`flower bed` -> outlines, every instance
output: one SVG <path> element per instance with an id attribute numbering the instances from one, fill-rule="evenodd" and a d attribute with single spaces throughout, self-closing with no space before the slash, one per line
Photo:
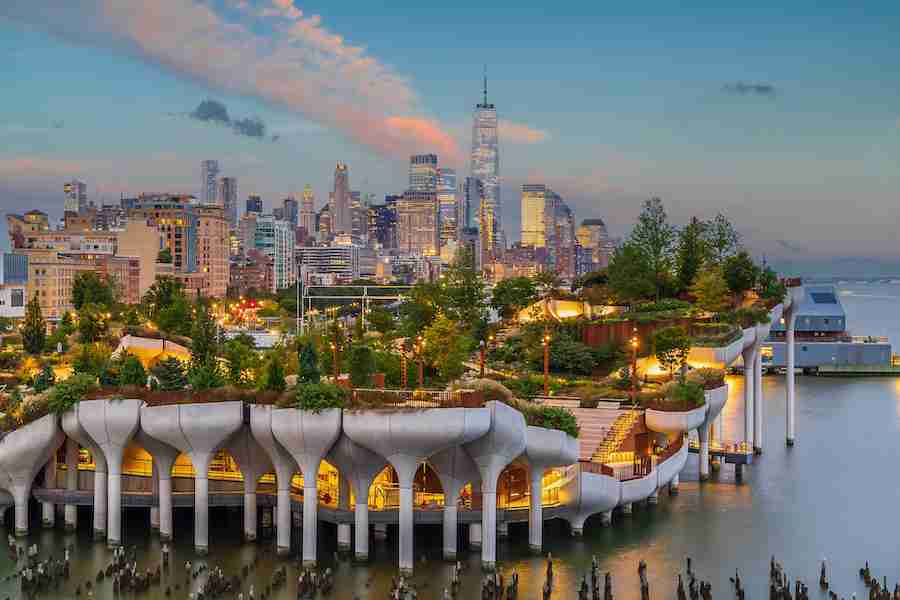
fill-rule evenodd
<path id="1" fill-rule="evenodd" d="M 645 409 L 669 412 L 687 412 L 703 406 L 705 402 L 704 388 L 700 384 L 686 380 L 673 382 L 662 388 L 659 396 L 643 400 L 641 404 Z"/>
<path id="2" fill-rule="evenodd" d="M 691 325 L 691 345 L 699 347 L 719 347 L 726 346 L 741 339 L 743 334 L 742 329 L 734 323 L 716 323 L 698 322 Z"/>

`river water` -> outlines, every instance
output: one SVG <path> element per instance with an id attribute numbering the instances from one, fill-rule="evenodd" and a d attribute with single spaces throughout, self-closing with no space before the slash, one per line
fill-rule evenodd
<path id="1" fill-rule="evenodd" d="M 738 567 L 750 600 L 766 596 L 768 559 L 775 554 L 792 577 L 805 577 L 815 598 L 821 595 L 816 582 L 820 560 L 828 558 L 833 590 L 845 597 L 866 593 L 856 571 L 867 559 L 878 576 L 886 575 L 891 585 L 900 578 L 900 521 L 893 515 L 900 502 L 897 474 L 900 463 L 900 378 L 839 378 L 797 377 L 797 443 L 791 450 L 785 447 L 785 402 L 783 377 L 765 377 L 765 452 L 744 473 L 743 483 L 735 484 L 732 467 L 727 465 L 707 483 L 699 484 L 697 459 L 692 454 L 681 476 L 680 494 L 674 497 L 663 494 L 657 507 L 636 507 L 632 517 L 615 514 L 612 527 L 601 527 L 598 516 L 587 522 L 584 539 L 570 538 L 566 524 L 555 522 L 545 524 L 545 549 L 555 556 L 556 599 L 574 598 L 576 585 L 596 554 L 604 571 L 612 571 L 615 597 L 628 600 L 640 598 L 636 569 L 641 558 L 648 562 L 652 598 L 674 598 L 675 575 L 684 568 L 685 556 L 691 556 L 700 578 L 711 581 L 714 597 L 734 598 L 729 578 Z M 334 526 L 321 525 L 319 556 L 339 574 L 332 599 L 386 599 L 397 561 L 395 536 L 372 544 L 373 558 L 367 566 L 333 561 L 337 533 Z M 260 555 L 259 565 L 244 585 L 254 581 L 258 597 L 279 561 L 272 556 L 271 543 L 242 544 L 240 512 L 212 509 L 211 514 L 211 555 L 204 560 L 233 574 Z M 900 293 L 900 284 L 842 284 L 840 291 L 854 334 L 890 336 L 895 345 L 900 339 L 900 322 L 894 316 Z M 42 531 L 33 523 L 30 541 L 39 544 L 42 555 L 60 554 L 66 545 L 73 545 L 73 578 L 60 590 L 44 597 L 74 599 L 74 584 L 93 577 L 110 560 L 105 545 L 90 541 L 90 512 L 82 511 L 79 532 L 67 535 L 61 529 Z M 520 577 L 520 599 L 540 598 L 544 562 L 527 554 L 527 526 L 511 525 L 509 539 L 499 542 L 498 557 L 504 574 L 516 570 Z M 450 568 L 440 560 L 441 530 L 437 527 L 417 528 L 415 544 L 417 561 L 415 578 L 422 598 L 439 598 Z M 193 560 L 191 512 L 176 511 L 176 538 L 172 555 L 174 567 L 168 581 L 140 597 L 163 600 L 165 586 L 172 586 L 172 599 L 187 598 L 183 562 Z M 147 511 L 126 511 L 123 532 L 126 545 L 138 546 L 140 569 L 160 563 L 159 544 L 149 532 Z M 724 413 L 725 438 L 739 438 L 744 427 L 741 378 L 729 378 L 730 398 Z M 461 545 L 467 566 L 461 598 L 478 598 L 478 553 Z M 3 579 L 15 568 L 4 552 L 0 558 L 0 597 L 17 597 L 17 584 Z M 110 582 L 95 589 L 94 598 L 113 598 Z M 271 598 L 295 599 L 297 590 L 290 584 Z M 202 578 L 191 582 L 194 590 Z"/>

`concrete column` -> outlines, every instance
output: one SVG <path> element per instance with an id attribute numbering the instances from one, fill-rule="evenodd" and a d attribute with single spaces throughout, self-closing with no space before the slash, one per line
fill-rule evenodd
<path id="1" fill-rule="evenodd" d="M 121 545 L 121 482 L 122 452 L 106 452 L 108 472 L 107 479 L 108 524 L 107 541 L 108 547 L 115 547 Z"/>
<path id="2" fill-rule="evenodd" d="M 622 505 L 622 511 L 623 515 L 630 516 L 633 514 L 633 504 L 629 502 Z"/>
<path id="3" fill-rule="evenodd" d="M 495 486 L 491 486 L 494 488 L 489 490 L 485 489 L 482 496 L 483 501 L 482 506 L 482 568 L 487 571 L 493 571 L 496 567 L 496 558 L 497 516 L 496 504 L 497 500 Z"/>
<path id="4" fill-rule="evenodd" d="M 159 532 L 159 507 L 158 503 L 159 489 L 159 475 L 156 461 L 152 461 L 152 494 L 158 500 L 155 500 L 150 509 L 150 526 L 152 531 Z"/>
<path id="5" fill-rule="evenodd" d="M 95 465 L 97 465 L 97 469 L 94 474 L 94 494 L 93 517 L 93 539 L 97 542 L 106 538 L 107 530 L 107 515 L 108 511 L 107 502 L 107 493 L 108 487 L 105 458 L 103 460 L 103 470 L 100 470 L 100 464 L 95 457 Z"/>
<path id="6" fill-rule="evenodd" d="M 207 453 L 195 452 L 192 457 L 193 466 L 195 471 L 195 496 L 194 501 L 195 521 L 194 544 L 196 553 L 201 556 L 208 554 L 209 500 L 209 489 L 208 470 L 212 455 Z"/>
<path id="7" fill-rule="evenodd" d="M 542 504 L 542 480 L 544 469 L 539 467 L 532 466 L 530 470 L 530 495 L 529 518 L 529 548 L 533 553 L 540 554 L 542 549 L 542 529 L 543 525 Z"/>
<path id="8" fill-rule="evenodd" d="M 670 482 L 669 485 L 669 495 L 673 496 L 678 494 L 680 482 L 680 477 L 677 473 Z"/>
<path id="9" fill-rule="evenodd" d="M 482 548 L 482 523 L 470 523 L 468 528 L 469 538 L 469 543 L 472 548 Z"/>
<path id="10" fill-rule="evenodd" d="M 580 514 L 570 519 L 571 535 L 574 537 L 582 537 L 584 525 L 589 515 L 584 514 Z"/>
<path id="11" fill-rule="evenodd" d="M 414 540 L 414 511 L 413 502 L 414 498 L 412 484 L 414 472 L 414 467 L 411 473 L 408 469 L 398 469 L 399 483 L 399 567 L 401 574 L 411 574 L 414 566 L 414 550 L 413 546 Z"/>
<path id="12" fill-rule="evenodd" d="M 13 484 L 11 491 L 14 499 L 15 537 L 24 537 L 28 535 L 29 527 L 29 505 L 30 489 L 28 485 L 24 483 Z"/>
<path id="13" fill-rule="evenodd" d="M 762 384 L 762 353 L 757 350 L 755 358 L 754 371 L 754 439 L 753 446 L 755 454 L 761 454 L 763 450 L 764 407 L 763 391 Z"/>
<path id="14" fill-rule="evenodd" d="M 754 441 L 754 433 L 753 408 L 754 394 L 753 390 L 754 386 L 755 345 L 744 350 L 742 354 L 744 362 L 744 440 L 747 445 L 752 446 Z"/>
<path id="15" fill-rule="evenodd" d="M 67 438 L 65 442 L 66 468 L 66 489 L 69 491 L 76 491 L 78 483 L 78 475 L 79 447 L 77 442 L 71 438 Z M 64 509 L 65 523 L 65 529 L 69 531 L 77 529 L 77 509 L 76 505 L 66 504 Z"/>
<path id="16" fill-rule="evenodd" d="M 369 529 L 368 508 L 366 499 L 362 499 L 361 501 L 357 502 L 354 513 L 355 525 L 355 559 L 358 561 L 368 561 L 369 535 Z"/>
<path id="17" fill-rule="evenodd" d="M 607 527 L 611 525 L 612 521 L 612 510 L 609 510 L 601 512 L 601 526 Z"/>
<path id="18" fill-rule="evenodd" d="M 317 543 L 317 528 L 318 524 L 317 517 L 318 500 L 317 483 L 318 465 L 310 471 L 304 470 L 303 474 L 304 486 L 303 517 L 303 541 L 302 554 L 303 566 L 308 567 L 315 566 L 317 561 L 316 547 Z"/>
<path id="19" fill-rule="evenodd" d="M 785 318 L 786 328 L 785 342 L 786 346 L 786 443 L 789 447 L 794 446 L 795 434 L 795 320 L 795 316 L 792 310 L 791 314 Z"/>
<path id="20" fill-rule="evenodd" d="M 352 541 L 352 527 L 350 523 L 338 523 L 337 533 L 338 549 L 343 552 L 347 552 L 351 549 Z"/>
<path id="21" fill-rule="evenodd" d="M 245 488 L 243 498 L 243 515 L 244 537 L 246 541 L 252 542 L 257 539 L 257 499 L 255 489 L 248 492 L 245 481 Z"/>
<path id="22" fill-rule="evenodd" d="M 709 479 L 709 425 L 703 425 L 698 430 L 698 434 L 700 441 L 699 467 L 700 473 L 700 480 L 705 481 Z"/>
<path id="23" fill-rule="evenodd" d="M 161 470 L 159 476 L 159 513 L 160 521 L 159 530 L 160 540 L 165 541 L 169 541 L 173 539 L 173 514 L 172 491 L 172 486 L 170 470 L 164 472 Z"/>
<path id="24" fill-rule="evenodd" d="M 54 451 L 44 467 L 44 485 L 45 489 L 49 490 L 56 487 L 56 454 Z M 44 528 L 53 528 L 55 524 L 55 507 L 53 502 L 42 502 L 42 524 Z"/>
<path id="25" fill-rule="evenodd" d="M 443 512 L 443 559 L 452 561 L 456 560 L 457 554 L 458 507 L 455 500 L 447 500 L 445 497 L 445 506 Z"/>
<path id="26" fill-rule="evenodd" d="M 291 530 L 292 524 L 291 511 L 290 480 L 283 483 L 280 478 L 277 483 L 278 487 L 277 494 L 277 504 L 276 509 L 277 513 L 276 528 L 277 529 L 276 538 L 277 555 L 282 556 L 288 555 L 290 551 Z"/>

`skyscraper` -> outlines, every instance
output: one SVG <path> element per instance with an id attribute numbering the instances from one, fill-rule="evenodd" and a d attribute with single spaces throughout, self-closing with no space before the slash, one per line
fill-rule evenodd
<path id="1" fill-rule="evenodd" d="M 299 226 L 306 230 L 307 235 L 312 236 L 315 232 L 315 199 L 313 191 L 310 185 L 306 184 L 303 191 L 299 219 Z"/>
<path id="2" fill-rule="evenodd" d="M 64 184 L 64 212 L 78 213 L 84 210 L 87 206 L 87 199 L 86 184 L 74 178 L 73 180 Z"/>
<path id="3" fill-rule="evenodd" d="M 283 201 L 283 208 L 282 212 L 283 216 L 282 218 L 289 223 L 294 228 L 298 227 L 299 215 L 299 206 L 298 202 L 294 196 L 288 196 Z"/>
<path id="4" fill-rule="evenodd" d="M 397 203 L 396 207 L 397 217 L 397 228 L 398 248 L 410 254 L 417 254 L 427 256 L 433 256 L 439 254 L 439 218 L 436 191 L 424 191 L 408 190 Z"/>
<path id="5" fill-rule="evenodd" d="M 225 215 L 231 230 L 236 230 L 238 225 L 238 203 L 237 180 L 235 177 L 222 177 L 219 182 L 219 187 L 218 198 L 224 209 Z"/>
<path id="6" fill-rule="evenodd" d="M 476 220 L 478 216 L 483 197 L 483 185 L 480 179 L 473 177 L 466 177 L 463 190 L 463 202 L 460 211 L 463 228 L 477 228 Z"/>
<path id="7" fill-rule="evenodd" d="M 261 197 L 259 195 L 251 194 L 247 196 L 246 205 L 246 213 L 252 213 L 261 214 L 263 211 L 263 206 Z"/>
<path id="8" fill-rule="evenodd" d="M 343 233 L 352 233 L 352 216 L 348 166 L 344 163 L 338 162 L 335 169 L 334 176 L 334 188 L 331 200 L 332 233 L 336 234 Z"/>
<path id="9" fill-rule="evenodd" d="M 523 184 L 521 195 L 521 244 L 538 248 L 547 247 L 547 225 L 553 221 L 553 208 L 551 204 L 552 192 L 543 184 Z"/>
<path id="10" fill-rule="evenodd" d="M 201 187 L 200 202 L 206 204 L 217 204 L 217 192 L 219 168 L 218 161 L 214 160 L 204 160 L 201 164 Z"/>
<path id="11" fill-rule="evenodd" d="M 420 154 L 410 156 L 409 173 L 409 189 L 417 191 L 436 191 L 438 183 L 438 169 L 437 165 L 438 159 L 437 155 L 433 154 Z"/>
<path id="12" fill-rule="evenodd" d="M 577 231 L 577 237 L 581 246 L 591 253 L 591 258 L 592 268 L 600 268 L 608 266 L 608 261 L 615 247 L 615 243 L 610 237 L 607 229 L 602 219 L 596 218 L 583 220 Z"/>
<path id="13" fill-rule="evenodd" d="M 459 206 L 457 194 L 456 170 L 444 167 L 438 170 L 437 200 L 439 205 L 440 221 L 440 238 L 441 246 L 458 239 L 459 215 Z"/>
<path id="14" fill-rule="evenodd" d="M 470 176 L 481 179 L 486 210 L 491 213 L 486 220 L 491 223 L 491 231 L 486 232 L 488 245 L 493 252 L 500 236 L 502 203 L 500 196 L 500 188 L 497 113 L 495 106 L 487 101 L 487 79 L 485 74 L 484 80 L 483 101 L 476 105 L 473 115 L 472 148 L 470 163 Z"/>

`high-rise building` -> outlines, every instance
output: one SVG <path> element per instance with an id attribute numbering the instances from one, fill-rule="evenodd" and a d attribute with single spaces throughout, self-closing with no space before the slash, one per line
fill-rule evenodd
<path id="1" fill-rule="evenodd" d="M 396 247 L 397 243 L 396 228 L 397 220 L 396 207 L 385 204 L 369 206 L 367 210 L 368 231 L 367 235 L 369 246 L 374 247 L 378 246 L 382 249 L 391 249 Z"/>
<path id="2" fill-rule="evenodd" d="M 201 205 L 193 208 L 192 212 L 196 219 L 196 249 L 197 265 L 196 272 L 204 275 L 196 289 L 206 297 L 217 298 L 224 298 L 230 280 L 229 271 L 230 242 L 228 233 L 229 225 L 222 207 L 218 206 Z"/>
<path id="3" fill-rule="evenodd" d="M 603 220 L 598 218 L 583 220 L 577 232 L 577 237 L 580 244 L 584 249 L 590 252 L 592 268 L 602 268 L 607 266 L 610 258 L 615 248 L 615 243 L 610 237 L 607 229 Z"/>
<path id="4" fill-rule="evenodd" d="M 553 217 L 552 192 L 545 184 L 523 184 L 521 195 L 521 241 L 522 245 L 540 248 L 547 247 L 547 228 Z"/>
<path id="5" fill-rule="evenodd" d="M 259 195 L 251 194 L 247 196 L 246 205 L 246 213 L 251 213 L 262 214 L 263 210 L 263 204 L 262 199 Z"/>
<path id="6" fill-rule="evenodd" d="M 483 186 L 484 207 L 491 213 L 485 220 L 490 222 L 492 229 L 484 233 L 491 252 L 495 250 L 502 227 L 501 220 L 502 204 L 500 194 L 499 158 L 498 139 L 498 121 L 496 107 L 487 100 L 487 78 L 485 74 L 482 102 L 476 105 L 473 115 L 472 142 L 472 149 L 470 163 L 470 176 L 480 179 Z"/>
<path id="7" fill-rule="evenodd" d="M 26 296 L 28 276 L 28 255 L 20 253 L 0 252 L 0 317 L 9 318 L 22 318 L 25 314 Z"/>
<path id="8" fill-rule="evenodd" d="M 286 221 L 277 219 L 272 215 L 262 215 L 256 218 L 256 227 L 254 243 L 255 248 L 268 256 L 273 262 L 273 292 L 289 287 L 295 283 L 296 279 L 295 258 L 295 237 L 293 227 Z"/>
<path id="9" fill-rule="evenodd" d="M 127 212 L 118 204 L 103 204 L 96 212 L 94 220 L 94 228 L 105 231 L 119 230 L 124 229 L 127 219 Z"/>
<path id="10" fill-rule="evenodd" d="M 440 222 L 440 241 L 442 247 L 452 241 L 458 240 L 459 232 L 459 206 L 457 192 L 457 185 L 456 170 L 444 167 L 439 169 L 438 175 L 437 198 L 439 204 Z"/>
<path id="11" fill-rule="evenodd" d="M 344 163 L 338 162 L 335 169 L 334 176 L 334 187 L 331 199 L 332 234 L 346 233 L 352 233 L 352 211 L 349 181 L 349 173 L 348 166 Z"/>
<path id="12" fill-rule="evenodd" d="M 225 215 L 231 230 L 236 230 L 238 226 L 239 213 L 238 206 L 238 201 L 237 178 L 233 177 L 221 177 L 219 184 L 219 200 L 224 209 Z"/>
<path id="13" fill-rule="evenodd" d="M 294 228 L 298 227 L 299 219 L 299 204 L 294 196 L 288 196 L 283 201 L 283 219 L 287 221 Z"/>
<path id="14" fill-rule="evenodd" d="M 217 160 L 204 160 L 201 164 L 201 187 L 200 202 L 204 204 L 217 204 L 219 166 Z"/>
<path id="15" fill-rule="evenodd" d="M 402 198 L 397 204 L 397 226 L 398 248 L 407 253 L 433 256 L 439 254 L 439 216 L 436 192 L 432 191 L 421 191 L 409 190 L 403 194 Z"/>
<path id="16" fill-rule="evenodd" d="M 333 227 L 333 216 L 330 205 L 326 204 L 319 211 L 316 218 L 316 228 L 318 239 L 321 241 L 325 241 L 334 234 Z"/>
<path id="17" fill-rule="evenodd" d="M 313 191 L 310 185 L 306 184 L 303 191 L 302 200 L 299 218 L 299 227 L 304 228 L 308 236 L 315 235 L 315 199 Z"/>
<path id="18" fill-rule="evenodd" d="M 74 178 L 73 180 L 64 184 L 64 212 L 74 213 L 78 213 L 86 209 L 87 205 L 87 189 L 86 184 Z"/>
<path id="19" fill-rule="evenodd" d="M 480 179 L 473 177 L 466 177 L 463 189 L 463 198 L 460 209 L 460 218 L 464 228 L 477 228 L 478 225 L 477 218 L 483 199 L 483 185 Z"/>
<path id="20" fill-rule="evenodd" d="M 433 154 L 420 154 L 410 156 L 409 173 L 409 189 L 419 191 L 436 191 L 438 183 L 438 169 L 437 165 L 438 159 L 437 155 Z"/>

